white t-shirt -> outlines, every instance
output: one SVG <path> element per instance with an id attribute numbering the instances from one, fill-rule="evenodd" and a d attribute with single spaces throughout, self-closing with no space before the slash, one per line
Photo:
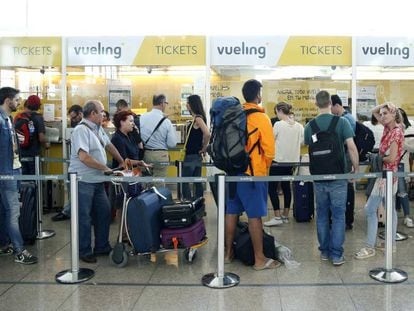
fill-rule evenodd
<path id="1" fill-rule="evenodd" d="M 274 161 L 279 162 L 299 162 L 300 158 L 300 148 L 304 141 L 304 130 L 303 126 L 299 123 L 294 121 L 286 121 L 282 120 L 275 123 L 273 127 L 273 132 L 275 140 L 275 154 Z"/>
<path id="2" fill-rule="evenodd" d="M 374 149 L 379 149 L 379 147 L 380 143 L 384 128 L 382 124 L 378 123 L 375 125 L 372 124 L 371 121 L 364 121 L 363 124 L 369 128 L 373 132 L 375 141 Z"/>

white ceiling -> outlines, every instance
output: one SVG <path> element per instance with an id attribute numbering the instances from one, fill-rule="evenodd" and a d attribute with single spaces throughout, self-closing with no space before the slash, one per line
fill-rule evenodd
<path id="1" fill-rule="evenodd" d="M 341 0 L 274 0 L 211 0 L 205 1 L 183 0 L 153 0 L 149 1 L 127 0 L 59 0 L 15 0 L 6 2 L 0 22 L 0 35 L 36 35 L 51 36 L 70 35 L 74 36 L 89 35 L 237 35 L 351 35 L 412 36 L 413 32 L 409 24 L 412 19 L 412 11 L 409 6 L 409 1 L 397 0 L 390 1 L 382 0 L 345 1 Z"/>

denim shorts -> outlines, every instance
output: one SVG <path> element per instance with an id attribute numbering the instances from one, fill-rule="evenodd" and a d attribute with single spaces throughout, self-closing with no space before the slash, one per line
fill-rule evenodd
<path id="1" fill-rule="evenodd" d="M 259 218 L 263 217 L 267 215 L 267 202 L 268 182 L 238 182 L 236 192 L 234 198 L 229 198 L 228 190 L 226 197 L 226 214 L 240 214 L 245 211 L 249 219 L 250 218 Z"/>

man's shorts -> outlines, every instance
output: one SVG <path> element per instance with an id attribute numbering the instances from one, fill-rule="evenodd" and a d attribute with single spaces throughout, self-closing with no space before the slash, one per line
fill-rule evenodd
<path id="1" fill-rule="evenodd" d="M 258 218 L 263 217 L 267 215 L 267 206 L 268 184 L 267 182 L 241 182 L 237 183 L 236 182 L 237 188 L 234 198 L 229 199 L 229 191 L 226 191 L 226 214 L 241 214 L 244 210 L 249 218 Z"/>

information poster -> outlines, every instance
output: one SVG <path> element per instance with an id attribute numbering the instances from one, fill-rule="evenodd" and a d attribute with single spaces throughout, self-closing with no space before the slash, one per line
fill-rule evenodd
<path id="1" fill-rule="evenodd" d="M 357 115 L 362 116 L 368 120 L 370 119 L 372 114 L 372 110 L 377 104 L 376 98 L 377 88 L 376 86 L 357 86 Z"/>
<path id="2" fill-rule="evenodd" d="M 115 87 L 110 87 L 109 90 L 109 97 L 108 95 L 109 101 L 109 113 L 112 117 L 116 112 L 116 104 L 120 99 L 124 99 L 129 105 L 131 108 L 131 97 L 132 99 L 131 92 L 131 87 L 127 86 L 117 86 Z"/>
<path id="3" fill-rule="evenodd" d="M 193 89 L 192 85 L 183 85 L 181 88 L 180 102 L 181 112 L 181 116 L 184 117 L 189 116 L 191 115 L 189 110 L 187 108 L 187 99 L 191 94 L 192 96 Z"/>

